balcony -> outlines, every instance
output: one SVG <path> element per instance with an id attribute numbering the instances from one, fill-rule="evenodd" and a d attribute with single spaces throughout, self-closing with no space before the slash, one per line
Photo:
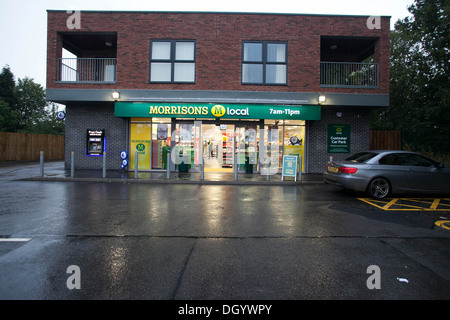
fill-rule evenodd
<path id="1" fill-rule="evenodd" d="M 378 40 L 378 38 L 358 37 L 321 36 L 320 61 L 320 87 L 347 88 L 379 88 L 379 65 L 375 54 Z"/>
<path id="2" fill-rule="evenodd" d="M 321 87 L 355 88 L 379 88 L 379 65 L 376 63 L 363 63 L 341 62 L 320 62 L 320 83 Z"/>
<path id="3" fill-rule="evenodd" d="M 62 51 L 58 56 L 57 62 L 57 73 L 56 82 L 61 83 L 81 83 L 110 84 L 116 82 L 117 48 L 117 33 L 113 32 L 58 32 L 58 39 L 61 45 Z"/>
<path id="4" fill-rule="evenodd" d="M 117 58 L 59 58 L 57 65 L 57 82 L 72 83 L 115 83 L 116 79 L 116 68 Z"/>

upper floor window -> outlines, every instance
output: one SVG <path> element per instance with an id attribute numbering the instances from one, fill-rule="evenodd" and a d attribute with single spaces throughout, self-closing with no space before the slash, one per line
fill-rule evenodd
<path id="1" fill-rule="evenodd" d="M 242 59 L 242 84 L 258 84 L 281 85 L 287 84 L 287 43 L 283 42 L 255 42 L 243 42 Z"/>
<path id="2" fill-rule="evenodd" d="M 151 40 L 150 65 L 150 82 L 177 83 L 195 83 L 195 41 L 181 40 Z"/>

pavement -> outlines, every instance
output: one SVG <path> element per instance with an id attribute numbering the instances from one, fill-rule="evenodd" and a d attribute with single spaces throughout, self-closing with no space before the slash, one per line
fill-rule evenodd
<path id="1" fill-rule="evenodd" d="M 70 169 L 65 169 L 63 161 L 50 161 L 44 163 L 44 172 L 42 176 L 39 162 L 13 162 L 0 164 L 0 180 L 12 177 L 16 180 L 41 181 L 45 181 L 101 182 L 144 183 L 177 184 L 246 185 L 298 185 L 316 183 L 323 183 L 321 173 L 305 174 L 301 174 L 295 181 L 293 177 L 286 177 L 282 179 L 281 173 L 267 176 L 256 173 L 251 174 L 243 173 L 239 173 L 236 180 L 234 173 L 222 172 L 205 172 L 203 178 L 200 172 L 189 172 L 185 173 L 171 172 L 167 177 L 167 171 L 140 171 L 136 178 L 135 171 L 115 170 L 107 170 L 104 178 L 102 170 L 94 170 L 76 169 L 72 178 Z"/>

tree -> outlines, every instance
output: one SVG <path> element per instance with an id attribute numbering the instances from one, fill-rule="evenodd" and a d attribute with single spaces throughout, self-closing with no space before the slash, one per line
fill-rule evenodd
<path id="1" fill-rule="evenodd" d="M 11 109 L 8 103 L 2 98 L 0 98 L 0 131 L 5 131 L 5 132 L 14 130 L 16 126 L 15 124 L 18 119 L 18 115 L 14 112 Z"/>
<path id="2" fill-rule="evenodd" d="M 45 94 L 45 90 L 41 85 L 36 83 L 30 78 L 18 79 L 17 84 L 14 79 L 14 76 L 9 67 L 5 66 L 0 74 L 0 131 L 33 133 L 54 134 L 64 134 L 64 122 L 56 118 L 57 109 L 56 105 L 46 101 Z"/>
<path id="3" fill-rule="evenodd" d="M 20 119 L 17 130 L 27 132 L 33 131 L 33 129 L 37 123 L 45 118 L 46 114 L 45 108 L 47 104 L 45 97 L 45 91 L 41 85 L 34 82 L 32 79 L 26 77 L 23 79 L 18 79 L 18 82 L 15 88 L 16 103 L 15 110 L 20 114 Z"/>
<path id="4" fill-rule="evenodd" d="M 390 107 L 380 112 L 375 112 L 372 124 L 374 129 L 393 129 L 410 131 L 422 128 L 429 128 L 437 131 L 442 128 L 448 128 L 450 121 L 450 53 L 449 49 L 450 35 L 450 0 L 416 0 L 408 9 L 412 16 L 396 22 L 395 29 L 391 32 L 390 87 Z M 449 146 L 448 142 L 437 139 L 429 139 L 438 147 Z"/>
<path id="5" fill-rule="evenodd" d="M 65 133 L 65 125 L 64 121 L 57 119 L 58 107 L 53 103 L 47 106 L 45 115 L 36 122 L 32 127 L 27 130 L 27 132 L 32 133 L 40 133 L 60 135 Z"/>
<path id="6" fill-rule="evenodd" d="M 15 83 L 14 76 L 10 69 L 8 65 L 6 65 L 2 70 L 0 74 L 0 98 L 2 98 L 10 107 L 14 106 L 16 102 L 14 89 L 15 87 Z"/>
<path id="7" fill-rule="evenodd" d="M 16 99 L 14 90 L 15 88 L 15 83 L 14 76 L 10 70 L 9 66 L 6 65 L 2 70 L 0 74 L 0 131 L 14 131 L 18 124 L 19 116 L 17 112 L 15 112 L 14 107 L 16 104 Z"/>

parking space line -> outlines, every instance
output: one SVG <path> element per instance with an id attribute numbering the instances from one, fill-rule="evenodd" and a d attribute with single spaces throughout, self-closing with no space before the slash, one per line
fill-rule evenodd
<path id="1" fill-rule="evenodd" d="M 393 199 L 387 203 L 383 208 L 385 209 L 389 209 L 392 205 L 396 203 L 398 199 Z"/>
<path id="2" fill-rule="evenodd" d="M 434 199 L 432 205 L 431 203 L 430 209 L 437 209 L 438 206 L 440 202 L 440 199 Z"/>
<path id="3" fill-rule="evenodd" d="M 436 225 L 445 229 L 450 230 L 450 221 L 448 220 L 443 220 L 439 221 L 436 221 L 435 223 Z"/>
<path id="4" fill-rule="evenodd" d="M 378 208 L 384 211 L 450 211 L 450 198 L 437 198 L 433 199 L 429 198 L 392 198 L 380 200 L 369 198 L 356 198 L 370 205 Z"/>

